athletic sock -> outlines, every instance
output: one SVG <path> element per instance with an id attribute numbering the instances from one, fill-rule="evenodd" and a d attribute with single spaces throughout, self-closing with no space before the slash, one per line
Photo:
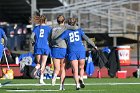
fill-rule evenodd
<path id="1" fill-rule="evenodd" d="M 76 90 L 79 90 L 80 88 L 80 84 L 76 84 Z"/>
<path id="2" fill-rule="evenodd" d="M 42 74 L 41 73 L 39 83 L 45 85 L 45 82 L 43 81 L 44 75 Z"/>
<path id="3" fill-rule="evenodd" d="M 54 74 L 53 78 L 52 79 L 52 86 L 54 86 L 56 82 L 57 74 Z"/>
<path id="4" fill-rule="evenodd" d="M 42 73 L 40 76 L 40 80 L 43 80 L 44 76 Z"/>
<path id="5" fill-rule="evenodd" d="M 62 84 L 60 84 L 60 89 L 58 90 L 65 90 L 64 85 Z"/>
<path id="6" fill-rule="evenodd" d="M 56 79 L 57 78 L 57 74 L 54 74 L 53 79 Z"/>

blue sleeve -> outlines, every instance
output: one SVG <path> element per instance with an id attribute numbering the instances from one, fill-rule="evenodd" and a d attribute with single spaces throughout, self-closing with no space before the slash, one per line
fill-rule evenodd
<path id="1" fill-rule="evenodd" d="M 85 35 L 84 31 L 81 29 L 78 30 L 80 31 L 82 38 L 83 36 L 84 35 Z"/>
<path id="2" fill-rule="evenodd" d="M 60 36 L 59 38 L 64 39 L 66 39 L 67 35 L 67 31 L 64 31 Z"/>

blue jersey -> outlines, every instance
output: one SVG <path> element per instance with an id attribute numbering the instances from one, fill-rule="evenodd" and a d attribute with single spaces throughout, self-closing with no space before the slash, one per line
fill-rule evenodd
<path id="1" fill-rule="evenodd" d="M 65 31 L 60 37 L 61 39 L 65 39 L 67 43 L 68 52 L 77 51 L 85 51 L 85 48 L 82 41 L 82 36 L 86 34 L 81 30 L 83 29 L 71 30 L 69 29 Z"/>
<path id="2" fill-rule="evenodd" d="M 40 48 L 45 49 L 49 49 L 49 45 L 48 41 L 51 30 L 51 27 L 44 25 L 38 25 L 40 26 L 36 26 L 33 31 L 35 34 L 35 43 L 34 48 Z"/>

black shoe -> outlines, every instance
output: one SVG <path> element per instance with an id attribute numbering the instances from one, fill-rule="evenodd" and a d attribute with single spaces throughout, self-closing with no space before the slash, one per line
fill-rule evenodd
<path id="1" fill-rule="evenodd" d="M 76 87 L 76 90 L 80 90 L 80 87 Z"/>
<path id="2" fill-rule="evenodd" d="M 79 80 L 80 86 L 82 88 L 86 87 L 85 86 L 85 84 L 81 81 L 83 80 Z"/>

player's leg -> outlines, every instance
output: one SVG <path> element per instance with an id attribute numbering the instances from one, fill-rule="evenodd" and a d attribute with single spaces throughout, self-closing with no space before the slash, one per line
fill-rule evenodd
<path id="1" fill-rule="evenodd" d="M 66 59 L 61 59 L 60 66 L 60 75 L 61 73 L 60 78 L 60 90 L 65 90 L 64 87 L 65 75 L 65 69 Z"/>
<path id="2" fill-rule="evenodd" d="M 71 63 L 73 71 L 73 74 L 76 85 L 76 90 L 79 90 L 80 88 L 79 80 L 78 71 L 78 60 L 72 60 Z"/>
<path id="3" fill-rule="evenodd" d="M 42 62 L 41 60 L 41 69 L 40 80 L 40 84 L 45 84 L 43 80 L 44 76 L 45 66 L 46 68 L 46 63 L 48 56 L 46 55 L 42 55 L 41 58 Z"/>
<path id="4" fill-rule="evenodd" d="M 60 65 L 62 61 L 63 63 L 65 56 L 66 58 L 66 48 L 52 48 L 52 51 L 51 51 L 53 59 L 54 65 L 54 74 L 52 80 L 52 85 L 55 85 L 56 80 L 57 76 L 59 73 L 60 72 L 60 68 L 61 66 Z M 62 73 L 63 78 L 62 76 L 62 81 L 63 79 L 65 74 L 63 71 L 64 75 Z M 63 65 L 62 64 L 62 66 L 63 66 Z"/>
<path id="5" fill-rule="evenodd" d="M 36 55 L 36 60 L 37 64 L 31 73 L 31 77 L 33 78 L 37 75 L 37 71 L 40 70 L 40 63 L 41 55 Z"/>
<path id="6" fill-rule="evenodd" d="M 85 59 L 80 59 L 79 62 L 80 75 L 79 81 L 81 89 L 82 88 L 86 87 L 85 86 L 83 78 L 84 74 L 84 71 Z"/>
<path id="7" fill-rule="evenodd" d="M 40 65 L 41 55 L 36 55 L 36 58 L 37 64 L 35 68 L 38 69 L 40 68 Z"/>
<path id="8" fill-rule="evenodd" d="M 57 75 L 59 74 L 60 68 L 60 59 L 53 58 L 54 67 L 54 71 L 52 81 L 52 86 L 54 86 L 56 81 Z"/>

